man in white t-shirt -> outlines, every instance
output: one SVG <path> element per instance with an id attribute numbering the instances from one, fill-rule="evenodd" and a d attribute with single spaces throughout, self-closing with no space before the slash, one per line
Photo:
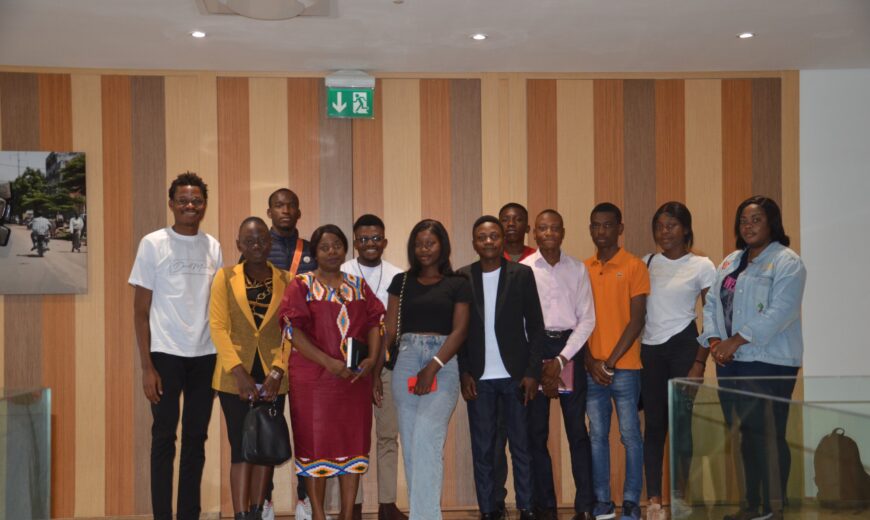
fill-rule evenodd
<path id="1" fill-rule="evenodd" d="M 128 282 L 134 286 L 134 324 L 141 364 L 143 388 L 152 410 L 151 479 L 152 508 L 155 520 L 172 520 L 172 489 L 176 434 L 180 414 L 182 423 L 182 435 L 178 489 L 177 520 L 199 519 L 200 510 L 200 487 L 205 458 L 204 448 L 214 395 L 211 385 L 217 352 L 209 334 L 208 307 L 212 279 L 223 262 L 218 240 L 198 230 L 207 206 L 207 186 L 199 176 L 188 171 L 178 176 L 169 187 L 169 205 L 174 217 L 174 225 L 153 232 L 142 238 Z M 180 413 L 180 395 L 184 394 L 184 411 Z"/>
<path id="2" fill-rule="evenodd" d="M 383 388 L 391 388 L 391 370 L 382 370 L 380 377 L 373 378 L 374 384 L 373 393 L 377 405 L 374 409 L 374 415 L 376 419 L 379 520 L 407 520 L 407 516 L 397 508 L 398 426 L 396 408 L 390 391 L 384 393 Z M 379 217 L 371 214 L 364 214 L 357 219 L 353 227 L 354 239 L 353 244 L 358 256 L 340 266 L 343 272 L 363 278 L 386 308 L 388 301 L 387 289 L 395 276 L 404 271 L 381 258 L 388 242 L 385 233 L 385 225 Z M 361 494 L 359 494 L 354 514 L 361 516 Z"/>

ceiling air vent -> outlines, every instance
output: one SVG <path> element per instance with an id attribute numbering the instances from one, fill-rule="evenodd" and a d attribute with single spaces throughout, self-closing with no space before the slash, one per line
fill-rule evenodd
<path id="1" fill-rule="evenodd" d="M 338 0 L 196 0 L 197 7 L 202 14 L 237 15 L 260 20 L 283 20 L 293 18 L 297 16 L 312 16 L 327 17 L 333 15 L 333 4 Z"/>

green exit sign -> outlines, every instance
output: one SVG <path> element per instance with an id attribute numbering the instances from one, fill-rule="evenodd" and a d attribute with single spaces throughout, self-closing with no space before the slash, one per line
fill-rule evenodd
<path id="1" fill-rule="evenodd" d="M 373 94 L 373 89 L 369 88 L 337 88 L 329 87 L 327 90 L 327 109 L 328 117 L 335 118 L 372 118 L 374 111 L 373 103 L 374 99 Z"/>

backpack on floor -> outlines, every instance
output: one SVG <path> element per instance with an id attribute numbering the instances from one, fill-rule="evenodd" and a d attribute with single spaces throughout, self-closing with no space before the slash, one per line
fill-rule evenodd
<path id="1" fill-rule="evenodd" d="M 814 456 L 815 482 L 818 488 L 817 498 L 822 507 L 839 509 L 852 508 L 865 508 L 870 506 L 870 478 L 861 461 L 858 445 L 853 439 L 846 435 L 843 428 L 835 428 L 832 433 L 823 437 L 817 446 Z"/>

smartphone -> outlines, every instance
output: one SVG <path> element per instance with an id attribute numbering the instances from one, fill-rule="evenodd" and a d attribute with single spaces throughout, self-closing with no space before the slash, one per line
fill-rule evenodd
<path id="1" fill-rule="evenodd" d="M 408 387 L 408 392 L 413 394 L 418 380 L 417 376 L 412 376 L 407 379 Z M 430 392 L 433 392 L 437 390 L 437 376 L 433 380 Z"/>

